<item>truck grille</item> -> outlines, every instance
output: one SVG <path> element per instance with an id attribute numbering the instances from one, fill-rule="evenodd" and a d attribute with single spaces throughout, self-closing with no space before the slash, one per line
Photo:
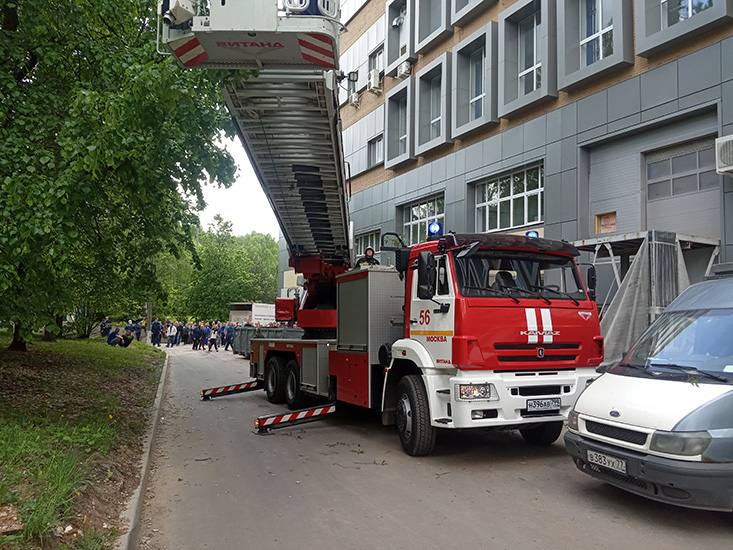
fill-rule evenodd
<path id="1" fill-rule="evenodd" d="M 575 362 L 577 358 L 577 352 L 580 348 L 580 344 L 576 343 L 518 344 L 506 343 L 498 343 L 493 346 L 499 362 L 508 363 L 516 363 L 520 362 L 533 363 Z M 542 357 L 537 351 L 542 348 Z"/>
<path id="2" fill-rule="evenodd" d="M 647 436 L 645 433 L 609 425 L 599 423 L 592 421 L 586 421 L 585 425 L 588 432 L 610 438 L 642 446 L 646 444 Z"/>

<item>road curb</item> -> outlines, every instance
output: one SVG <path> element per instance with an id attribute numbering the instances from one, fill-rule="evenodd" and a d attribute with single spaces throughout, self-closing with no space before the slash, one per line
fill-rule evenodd
<path id="1" fill-rule="evenodd" d="M 127 507 L 120 518 L 126 523 L 127 531 L 118 538 L 115 548 L 119 550 L 136 550 L 139 531 L 142 508 L 149 477 L 151 459 L 159 423 L 163 397 L 167 379 L 167 373 L 171 356 L 167 354 L 153 407 L 153 416 L 150 428 L 143 443 L 142 469 L 140 482 L 130 499 Z"/>

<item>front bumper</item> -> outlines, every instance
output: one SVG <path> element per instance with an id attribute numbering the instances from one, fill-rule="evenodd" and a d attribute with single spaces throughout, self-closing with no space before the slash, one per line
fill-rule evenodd
<path id="1" fill-rule="evenodd" d="M 691 462 L 664 458 L 631 451 L 596 441 L 568 431 L 564 436 L 566 450 L 572 457 L 577 467 L 583 472 L 612 485 L 636 494 L 658 501 L 685 507 L 728 512 L 733 511 L 733 463 L 713 463 Z M 627 464 L 626 475 L 588 462 L 588 449 L 625 460 Z"/>

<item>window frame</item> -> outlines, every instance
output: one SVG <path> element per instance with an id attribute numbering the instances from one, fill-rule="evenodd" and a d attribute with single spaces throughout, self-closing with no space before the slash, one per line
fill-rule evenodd
<path id="1" fill-rule="evenodd" d="M 697 193 L 720 189 L 720 178 L 715 171 L 714 150 L 714 143 L 704 146 L 708 138 L 696 141 L 700 146 L 695 146 L 695 142 L 691 143 L 691 150 L 675 154 L 672 149 L 676 147 L 665 149 L 646 155 L 644 161 L 646 189 L 646 198 L 648 202 L 655 202 Z M 675 180 L 695 176 L 696 190 L 675 193 Z M 695 154 L 695 168 L 682 170 L 675 172 L 674 167 L 674 159 L 679 159 L 691 154 Z M 649 188 L 653 185 L 657 185 L 668 182 L 667 195 L 650 198 Z M 650 166 L 666 162 L 668 169 L 667 173 L 656 177 L 650 177 Z M 716 173 L 716 185 L 705 188 L 701 188 L 701 174 Z M 700 156 L 701 152 L 713 150 L 713 164 L 702 166 Z M 670 151 L 668 155 L 664 155 L 666 151 Z"/>
<path id="2" fill-rule="evenodd" d="M 636 54 L 645 57 L 651 57 L 675 45 L 689 41 L 692 37 L 702 34 L 715 27 L 733 21 L 733 4 L 725 0 L 713 0 L 712 6 L 701 11 L 688 18 L 666 27 L 662 28 L 661 5 L 663 0 L 634 0 L 634 16 L 635 32 Z"/>
<path id="3" fill-rule="evenodd" d="M 555 0 L 520 0 L 499 14 L 498 61 L 499 72 L 498 81 L 498 116 L 508 118 L 557 97 L 557 51 L 556 4 Z M 540 12 L 539 22 L 534 29 L 536 39 L 534 45 L 536 49 L 532 71 L 535 76 L 535 90 L 525 94 L 520 91 L 520 76 L 528 75 L 529 68 L 520 72 L 519 45 L 520 40 L 519 31 L 520 24 L 536 12 Z M 541 75 L 539 87 L 536 78 L 537 71 Z"/>
<path id="4" fill-rule="evenodd" d="M 589 65 L 584 63 L 582 45 L 588 43 L 592 37 L 584 37 L 581 7 L 584 0 L 559 0 L 557 17 L 558 33 L 558 71 L 558 90 L 569 90 L 627 66 L 633 65 L 634 59 L 633 0 L 612 0 L 610 5 L 612 10 L 612 53 L 601 58 Z M 598 32 L 602 35 L 608 29 L 604 28 Z"/>
<path id="5" fill-rule="evenodd" d="M 414 62 L 417 58 L 414 48 L 414 24 L 415 0 L 389 0 L 385 7 L 385 22 L 384 61 L 385 67 L 384 74 L 388 76 L 395 76 L 398 66 L 402 63 L 406 61 Z M 405 4 L 407 12 L 401 27 L 392 27 L 392 23 L 400 14 L 400 9 Z M 400 29 L 406 33 L 405 52 L 400 53 Z"/>
<path id="6" fill-rule="evenodd" d="M 370 169 L 380 165 L 384 164 L 384 133 L 382 132 L 367 141 L 367 169 Z"/>
<path id="7" fill-rule="evenodd" d="M 452 34 L 452 30 L 449 22 L 450 0 L 417 0 L 415 3 L 415 31 L 414 35 L 415 45 L 414 50 L 416 54 L 425 52 L 442 39 Z M 436 26 L 425 29 L 425 27 L 434 21 L 438 21 Z M 433 9 L 437 10 L 437 18 L 434 16 Z"/>
<path id="8" fill-rule="evenodd" d="M 403 222 L 402 226 L 408 246 L 418 244 L 427 240 L 427 228 L 429 224 L 435 221 L 440 222 L 445 228 L 445 199 L 443 193 L 427 197 L 406 204 L 402 206 L 403 218 Z M 425 223 L 425 239 L 420 240 L 420 225 Z M 413 234 L 412 228 L 417 226 L 416 235 L 419 239 L 413 243 L 412 238 Z M 425 217 L 419 217 L 420 209 L 424 206 Z M 418 210 L 418 215 L 417 219 L 412 219 L 416 207 Z M 442 203 L 442 212 L 438 213 L 438 205 Z M 431 216 L 430 207 L 431 203 L 433 207 Z"/>
<path id="9" fill-rule="evenodd" d="M 413 77 L 409 77 L 394 87 L 385 94 L 384 123 L 384 137 L 385 141 L 384 164 L 385 169 L 391 169 L 414 159 L 414 139 L 413 116 L 414 94 Z M 406 119 L 404 128 L 400 128 L 400 105 L 404 100 Z M 402 152 L 399 148 L 400 141 L 404 141 L 405 147 Z M 399 133 L 406 129 L 406 134 Z"/>
<path id="10" fill-rule="evenodd" d="M 489 125 L 499 123 L 497 112 L 497 84 L 498 64 L 497 60 L 498 26 L 497 21 L 491 21 L 455 46 L 452 53 L 451 112 L 451 138 L 458 138 L 469 134 Z M 472 82 L 470 57 L 482 48 L 484 49 L 483 68 L 484 85 L 483 90 L 483 113 L 481 117 L 472 120 L 469 111 L 471 107 Z"/>
<path id="11" fill-rule="evenodd" d="M 416 96 L 415 153 L 420 156 L 427 152 L 453 142 L 450 138 L 451 124 L 450 96 L 451 52 L 445 52 L 423 68 L 416 76 Z M 434 122 L 439 122 L 440 126 L 438 134 L 433 136 Z M 439 82 L 440 90 L 437 98 L 435 94 L 436 82 Z M 439 116 L 434 116 L 434 110 L 435 106 L 439 107 Z"/>
<path id="12" fill-rule="evenodd" d="M 474 228 L 477 233 L 486 233 L 508 231 L 544 223 L 545 210 L 544 205 L 545 181 L 544 164 L 540 162 L 525 166 L 509 171 L 503 172 L 490 178 L 479 181 L 474 184 Z M 487 191 L 490 184 L 495 184 L 500 194 L 502 180 L 508 180 L 509 193 L 504 196 L 497 194 L 494 198 L 488 197 Z M 528 189 L 527 181 L 529 172 L 539 168 L 537 189 Z M 515 201 L 521 199 L 523 204 L 523 223 L 514 223 L 515 209 Z M 537 197 L 537 220 L 529 221 L 530 197 Z M 516 193 L 514 191 L 514 177 L 522 173 L 523 179 L 524 191 Z M 501 218 L 502 204 L 506 204 L 509 211 L 509 226 L 502 227 Z M 491 207 L 496 207 L 496 227 L 491 226 Z M 479 201 L 479 194 L 483 195 L 484 199 Z"/>

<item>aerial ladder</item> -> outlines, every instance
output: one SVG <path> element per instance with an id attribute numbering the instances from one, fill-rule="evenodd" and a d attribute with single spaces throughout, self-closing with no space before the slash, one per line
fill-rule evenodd
<path id="1" fill-rule="evenodd" d="M 339 58 L 338 37 L 343 28 L 338 19 L 340 3 L 336 0 L 160 0 L 159 40 L 184 67 L 203 69 L 245 69 L 257 72 L 255 76 L 237 83 L 227 84 L 222 92 L 237 132 L 276 217 L 288 247 L 291 267 L 304 275 L 306 292 L 298 319 L 299 326 L 319 337 L 336 329 L 334 278 L 348 269 L 351 263 L 350 226 L 347 205 L 347 183 L 338 106 Z"/>
<path id="2" fill-rule="evenodd" d="M 337 319 L 335 277 L 345 272 L 352 263 L 351 233 L 347 205 L 347 182 L 338 105 L 339 61 L 338 38 L 344 28 L 339 21 L 339 2 L 335 0 L 262 0 L 235 1 L 216 0 L 160 0 L 159 6 L 158 41 L 185 67 L 195 69 L 244 69 L 257 72 L 251 78 L 226 85 L 222 93 L 239 137 L 280 226 L 288 247 L 291 268 L 304 275 L 306 290 L 297 321 L 307 338 L 335 337 Z M 256 381 L 200 390 L 202 400 L 258 389 Z M 335 412 L 332 406 L 300 414 L 297 423 Z M 260 434 L 268 431 L 271 424 L 284 422 L 281 414 L 257 420 Z"/>

